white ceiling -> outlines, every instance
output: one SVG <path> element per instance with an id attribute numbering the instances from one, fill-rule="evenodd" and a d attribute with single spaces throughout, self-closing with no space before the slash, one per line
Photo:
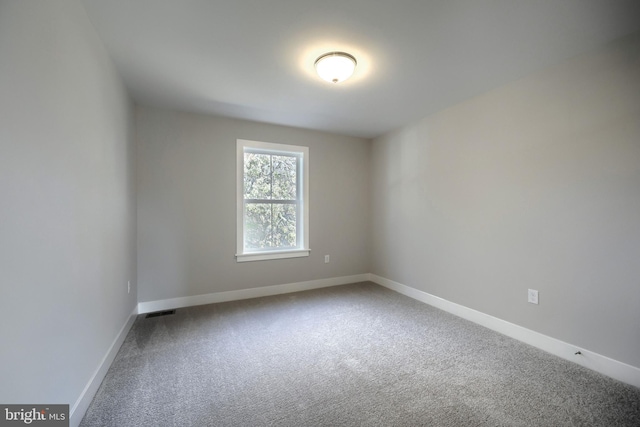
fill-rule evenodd
<path id="1" fill-rule="evenodd" d="M 143 104 L 327 131 L 354 136 L 373 137 L 581 53 L 597 48 L 618 37 L 640 30 L 640 0 L 228 0 L 83 0 L 89 15 L 135 100 Z M 338 85 L 323 82 L 314 73 L 313 62 L 323 53 L 335 50 L 350 52 L 358 61 L 356 72 L 350 80 Z"/>

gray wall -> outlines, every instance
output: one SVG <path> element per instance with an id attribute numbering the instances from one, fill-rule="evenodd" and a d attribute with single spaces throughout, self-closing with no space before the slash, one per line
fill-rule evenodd
<path id="1" fill-rule="evenodd" d="M 372 155 L 372 272 L 398 282 L 627 363 L 640 368 L 640 43 L 637 35 L 460 104 L 374 140 Z M 527 287 L 540 290 L 539 306 L 527 303 Z"/>
<path id="2" fill-rule="evenodd" d="M 78 1 L 48 0 L 2 1 L 0 5 L 0 338 L 0 403 L 75 403 L 136 305 L 135 288 L 127 295 L 127 280 L 135 284 L 135 202 L 133 168 L 133 117 L 128 96 Z"/>
<path id="3" fill-rule="evenodd" d="M 139 298 L 141 302 L 365 273 L 369 272 L 369 243 L 368 236 L 370 145 L 368 140 L 253 122 L 139 107 L 137 113 L 138 255 Z M 236 247 L 236 138 L 306 146 L 310 148 L 310 257 L 291 259 L 237 263 L 235 259 Z M 332 256 L 329 264 L 324 263 L 324 254 Z"/>

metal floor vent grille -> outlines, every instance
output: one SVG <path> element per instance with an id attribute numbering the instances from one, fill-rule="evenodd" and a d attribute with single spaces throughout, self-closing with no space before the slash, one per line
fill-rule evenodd
<path id="1" fill-rule="evenodd" d="M 148 313 L 145 318 L 159 317 L 162 316 L 171 315 L 175 314 L 176 310 L 174 309 L 172 310 L 167 310 Z"/>

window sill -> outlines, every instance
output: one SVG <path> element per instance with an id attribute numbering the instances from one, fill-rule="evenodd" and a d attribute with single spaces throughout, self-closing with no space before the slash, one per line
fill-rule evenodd
<path id="1" fill-rule="evenodd" d="M 308 257 L 310 253 L 310 249 L 305 249 L 303 250 L 273 251 L 269 252 L 257 252 L 240 254 L 236 254 L 237 262 L 242 262 L 257 261 L 277 259 L 293 258 L 304 257 Z"/>

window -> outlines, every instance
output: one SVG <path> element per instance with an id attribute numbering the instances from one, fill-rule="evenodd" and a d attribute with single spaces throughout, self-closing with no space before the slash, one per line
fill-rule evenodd
<path id="1" fill-rule="evenodd" d="M 304 147 L 244 140 L 237 140 L 237 251 L 236 256 L 238 262 L 309 256 L 308 235 L 308 165 L 309 149 Z"/>

